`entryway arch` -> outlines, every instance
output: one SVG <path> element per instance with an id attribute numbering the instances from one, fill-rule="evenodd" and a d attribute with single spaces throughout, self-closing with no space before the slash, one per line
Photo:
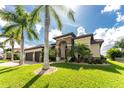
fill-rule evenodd
<path id="1" fill-rule="evenodd" d="M 59 54 L 60 52 L 59 56 L 60 54 L 60 59 L 62 59 L 62 60 L 66 58 L 66 55 L 67 45 L 66 41 L 61 41 L 59 45 L 59 52 L 60 50 Z"/>

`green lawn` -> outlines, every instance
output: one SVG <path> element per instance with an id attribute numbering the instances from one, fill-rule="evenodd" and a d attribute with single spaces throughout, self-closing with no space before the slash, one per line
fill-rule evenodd
<path id="1" fill-rule="evenodd" d="M 10 67 L 0 67 L 0 87 L 4 87 L 8 88 L 13 87 L 42 87 L 46 88 L 49 87 L 53 87 L 57 88 L 57 87 L 61 88 L 70 87 L 76 87 L 74 88 L 80 87 L 84 88 L 91 87 L 95 88 L 95 87 L 99 88 L 100 87 L 124 87 L 124 64 L 112 61 L 110 63 L 112 64 L 108 65 L 85 65 L 61 63 L 55 63 L 50 65 L 54 66 L 58 68 L 58 71 L 54 73 L 40 76 L 38 75 L 34 75 L 33 72 L 36 69 L 41 67 L 41 64 L 37 64 L 24 66 Z"/>
<path id="2" fill-rule="evenodd" d="M 0 63 L 7 62 L 9 62 L 9 60 L 0 60 Z"/>

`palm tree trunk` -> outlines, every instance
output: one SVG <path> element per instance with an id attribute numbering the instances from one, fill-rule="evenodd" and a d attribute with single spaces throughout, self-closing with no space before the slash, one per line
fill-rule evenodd
<path id="1" fill-rule="evenodd" d="M 13 63 L 14 57 L 14 41 L 12 39 L 12 45 L 11 56 L 11 60 Z"/>
<path id="2" fill-rule="evenodd" d="M 20 57 L 20 65 L 23 65 L 24 63 L 25 58 L 24 49 L 24 36 L 23 27 L 22 27 L 21 40 L 20 44 L 21 46 L 21 50 L 20 54 L 21 52 Z"/>
<path id="3" fill-rule="evenodd" d="M 44 64 L 43 69 L 49 69 L 49 45 L 48 43 L 49 39 L 48 41 L 49 34 L 49 30 L 48 32 L 49 26 L 49 22 L 48 17 L 49 19 L 49 12 L 48 14 L 49 10 L 48 12 L 48 6 L 46 4 L 45 9 L 45 34 L 44 38 L 45 36 L 44 40 L 45 38 L 44 51 Z"/>

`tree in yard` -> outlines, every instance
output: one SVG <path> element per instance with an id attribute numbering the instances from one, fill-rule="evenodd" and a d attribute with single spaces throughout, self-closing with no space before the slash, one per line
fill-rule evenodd
<path id="1" fill-rule="evenodd" d="M 15 10 L 13 11 L 6 10 L 4 9 L 5 10 L 0 10 L 0 15 L 1 19 L 7 21 L 10 25 L 8 27 L 8 31 L 7 29 L 6 34 L 7 32 L 11 32 L 14 31 L 15 35 L 14 33 L 15 37 L 20 37 L 20 44 L 21 48 L 20 57 L 20 65 L 24 64 L 25 57 L 24 54 L 25 56 L 24 51 L 24 34 L 27 34 L 29 40 L 32 40 L 33 38 L 38 39 L 38 35 L 37 34 L 34 30 L 34 29 L 30 24 L 31 19 L 31 15 L 27 12 L 25 10 L 23 6 L 15 6 Z"/>
<path id="2" fill-rule="evenodd" d="M 75 21 L 74 18 L 74 13 L 71 9 L 67 9 L 65 6 L 54 6 L 44 5 L 40 5 L 42 6 L 37 6 L 32 12 L 32 20 L 31 18 L 32 24 L 34 24 L 40 22 L 40 18 L 41 20 L 40 16 L 42 16 L 39 14 L 44 14 L 44 29 L 45 33 L 44 44 L 44 64 L 43 69 L 48 69 L 49 67 L 49 39 L 48 41 L 49 34 L 49 30 L 51 18 L 53 18 L 55 21 L 58 29 L 61 30 L 62 28 L 62 20 L 61 22 L 60 18 L 58 14 L 58 11 L 62 11 L 60 12 L 65 14 L 65 16 L 66 16 L 73 21 Z"/>
<path id="3" fill-rule="evenodd" d="M 122 51 L 118 50 L 120 49 L 114 48 L 110 48 L 107 52 L 107 57 L 113 60 L 115 60 L 116 57 L 121 57 L 122 55 Z"/>
<path id="4" fill-rule="evenodd" d="M 122 48 L 120 49 L 124 50 L 124 38 L 122 39 L 121 40 L 116 42 L 114 47 L 117 48 Z"/>
<path id="5" fill-rule="evenodd" d="M 122 39 L 121 40 L 116 42 L 114 46 L 116 48 L 121 48 L 123 50 L 121 51 L 124 52 L 124 42 L 124 38 Z M 121 56 L 124 56 L 124 53 L 121 54 L 123 55 Z"/>

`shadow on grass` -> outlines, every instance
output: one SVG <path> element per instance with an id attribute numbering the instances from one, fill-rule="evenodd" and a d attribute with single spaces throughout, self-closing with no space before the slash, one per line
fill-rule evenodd
<path id="1" fill-rule="evenodd" d="M 5 68 L 0 70 L 0 74 L 2 74 L 13 71 L 18 69 L 20 68 L 16 68 L 8 67 L 9 68 Z"/>
<path id="2" fill-rule="evenodd" d="M 45 70 L 39 73 L 39 74 L 35 76 L 25 84 L 22 88 L 28 88 L 35 82 L 44 74 Z M 48 85 L 43 86 L 46 87 L 50 85 Z"/>
<path id="3" fill-rule="evenodd" d="M 112 64 L 108 65 L 104 65 L 100 64 L 102 65 L 89 64 L 85 65 L 87 64 L 79 64 L 65 63 L 54 63 L 50 65 L 53 66 L 63 68 L 75 70 L 80 70 L 80 68 L 92 70 L 97 70 L 95 69 L 100 70 L 110 72 L 121 74 L 117 69 L 124 70 L 124 67 L 118 66 L 120 65 Z"/>
<path id="4" fill-rule="evenodd" d="M 5 67 L 7 68 L 0 69 L 0 71 L 6 70 L 11 68 L 13 67 Z"/>
<path id="5" fill-rule="evenodd" d="M 44 86 L 42 87 L 44 88 L 48 88 L 49 87 L 49 83 L 48 83 Z"/>

